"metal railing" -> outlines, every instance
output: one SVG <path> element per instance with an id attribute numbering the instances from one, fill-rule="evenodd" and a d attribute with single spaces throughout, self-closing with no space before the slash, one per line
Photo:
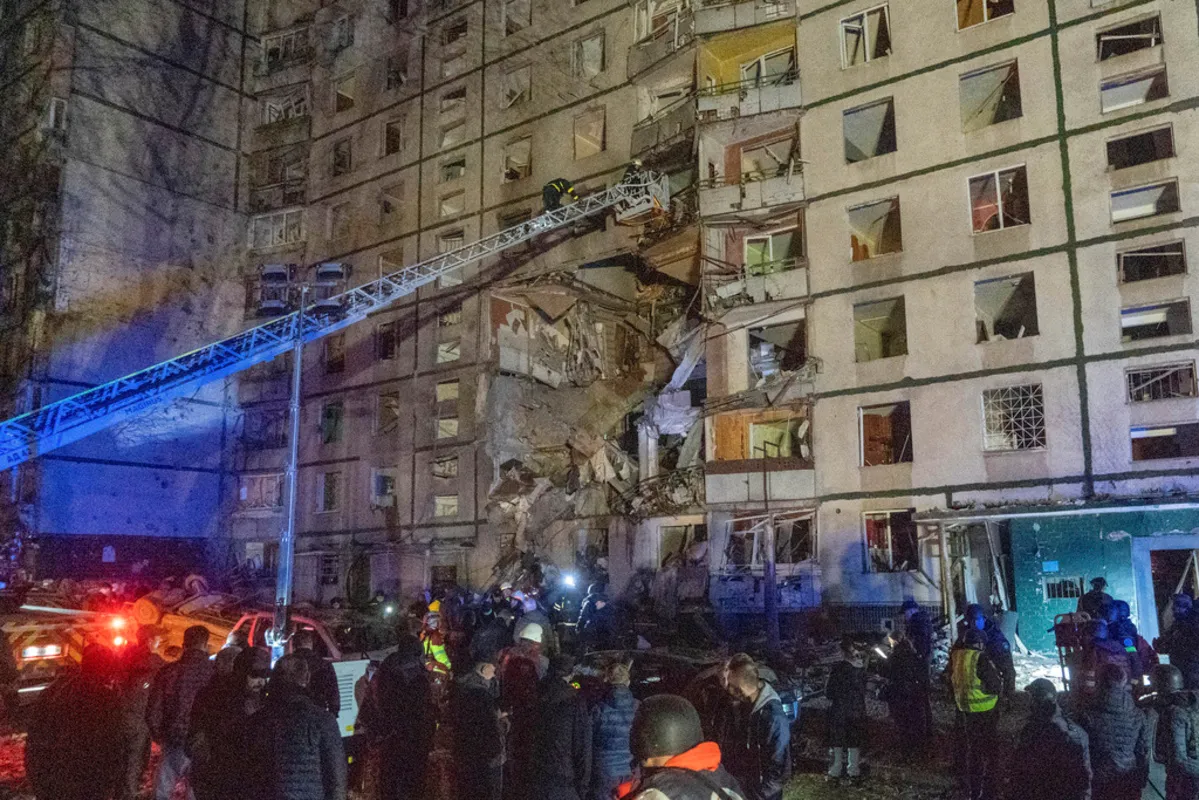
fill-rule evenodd
<path id="1" fill-rule="evenodd" d="M 698 91 L 698 95 L 702 97 L 712 97 L 736 93 L 742 93 L 752 89 L 758 89 L 766 87 L 788 85 L 795 83 L 799 78 L 799 70 L 797 66 L 792 66 L 787 71 L 772 75 L 752 78 L 701 87 Z"/>

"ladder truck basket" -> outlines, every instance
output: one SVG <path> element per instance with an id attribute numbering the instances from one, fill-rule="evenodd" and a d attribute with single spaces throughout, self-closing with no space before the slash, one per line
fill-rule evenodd
<path id="1" fill-rule="evenodd" d="M 670 193 L 668 177 L 663 174 L 644 173 L 646 192 L 616 208 L 616 221 L 621 224 L 630 225 L 643 225 L 652 219 L 669 213 L 670 203 Z"/>

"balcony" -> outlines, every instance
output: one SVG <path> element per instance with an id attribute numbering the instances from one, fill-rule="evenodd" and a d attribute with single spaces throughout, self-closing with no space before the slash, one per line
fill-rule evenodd
<path id="1" fill-rule="evenodd" d="M 790 68 L 784 72 L 764 78 L 755 78 L 704 87 L 699 91 L 698 104 L 698 115 L 701 123 L 750 116 L 778 110 L 800 108 L 802 104 L 801 86 L 798 68 Z"/>
<path id="2" fill-rule="evenodd" d="M 631 139 L 631 154 L 636 157 L 641 157 L 651 152 L 664 149 L 686 138 L 690 138 L 690 132 L 694 130 L 696 119 L 695 97 L 689 93 L 634 126 Z"/>
<path id="3" fill-rule="evenodd" d="M 750 173 L 735 177 L 731 180 L 720 177 L 699 182 L 699 204 L 701 218 L 733 213 L 743 213 L 760 209 L 802 202 L 805 198 L 803 174 L 798 164 L 793 163 L 782 168 L 775 174 L 766 176 L 761 173 Z"/>
<path id="4" fill-rule="evenodd" d="M 689 14 L 681 11 L 665 24 L 658 28 L 650 35 L 634 44 L 630 49 L 627 62 L 627 78 L 631 80 L 662 62 L 672 54 L 682 50 L 693 42 L 692 21 Z"/>
<path id="5" fill-rule="evenodd" d="M 697 35 L 720 33 L 737 30 L 796 17 L 796 0 L 702 0 L 694 12 L 695 31 Z"/>

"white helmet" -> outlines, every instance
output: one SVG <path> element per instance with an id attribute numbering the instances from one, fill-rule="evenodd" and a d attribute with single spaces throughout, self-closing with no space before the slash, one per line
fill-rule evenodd
<path id="1" fill-rule="evenodd" d="M 521 630 L 520 639 L 527 640 L 536 643 L 542 643 L 543 637 L 543 629 L 541 625 L 536 623 L 530 623 Z"/>

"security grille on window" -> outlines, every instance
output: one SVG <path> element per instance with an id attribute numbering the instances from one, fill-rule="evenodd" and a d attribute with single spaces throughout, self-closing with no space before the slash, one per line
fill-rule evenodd
<path id="1" fill-rule="evenodd" d="M 525 179 L 531 175 L 531 137 L 525 137 L 505 145 L 503 155 L 503 183 Z"/>
<path id="2" fill-rule="evenodd" d="M 1031 450 L 1045 448 L 1046 440 L 1042 385 L 1036 384 L 1010 387 L 984 391 L 982 397 L 984 428 L 984 450 L 993 451 Z"/>
<path id="3" fill-rule="evenodd" d="M 383 155 L 386 156 L 398 153 L 403 149 L 403 120 L 390 120 L 383 123 Z"/>
<path id="4" fill-rule="evenodd" d="M 433 477 L 447 479 L 457 477 L 459 473 L 458 456 L 443 456 L 433 460 L 430 467 Z"/>
<path id="5" fill-rule="evenodd" d="M 1108 113 L 1161 99 L 1169 96 L 1169 89 L 1166 68 L 1163 64 L 1143 71 L 1111 78 L 1101 83 L 1101 112 Z"/>
<path id="6" fill-rule="evenodd" d="M 840 20 L 843 66 L 848 67 L 868 62 L 891 55 L 891 43 L 888 5 L 882 5 Z"/>
<path id="7" fill-rule="evenodd" d="M 255 216 L 251 222 L 251 248 L 260 249 L 301 242 L 304 238 L 302 210 L 290 210 Z"/>
<path id="8" fill-rule="evenodd" d="M 325 404 L 322 409 L 321 428 L 321 438 L 322 444 L 330 444 L 339 443 L 343 437 L 344 415 L 344 405 L 342 401 L 333 401 Z"/>
<path id="9" fill-rule="evenodd" d="M 851 260 L 856 261 L 864 261 L 885 254 L 899 252 L 903 250 L 900 202 L 897 197 L 861 205 L 848 209 L 848 213 L 851 237 Z"/>
<path id="10" fill-rule="evenodd" d="M 1129 402 L 1147 402 L 1159 400 L 1196 397 L 1195 362 L 1180 362 L 1126 370 L 1128 396 Z"/>
<path id="11" fill-rule="evenodd" d="M 1117 261 L 1121 282 L 1133 282 L 1175 275 L 1185 274 L 1187 270 L 1184 242 L 1179 241 L 1158 245 L 1151 245 L 1117 253 Z"/>
<path id="12" fill-rule="evenodd" d="M 281 508 L 283 504 L 284 492 L 284 476 L 280 474 L 241 476 L 239 480 L 240 485 L 239 492 L 238 509 L 243 511 L 248 510 L 273 509 Z"/>
<path id="13" fill-rule="evenodd" d="M 502 104 L 504 108 L 508 108 L 525 103 L 531 98 L 531 66 L 525 65 L 506 72 L 503 78 L 503 85 Z"/>
<path id="14" fill-rule="evenodd" d="M 605 109 L 601 108 L 588 111 L 574 118 L 574 160 L 581 160 L 598 154 L 606 150 L 606 116 Z"/>
<path id="15" fill-rule="evenodd" d="M 913 518 L 914 509 L 864 513 L 864 520 L 867 554 L 867 571 L 878 573 L 912 571 L 920 568 L 918 530 Z"/>
<path id="16" fill-rule="evenodd" d="M 845 159 L 850 164 L 890 153 L 895 152 L 897 148 L 894 103 L 892 97 L 843 112 L 843 130 Z"/>
<path id="17" fill-rule="evenodd" d="M 466 160 L 465 155 L 442 162 L 440 166 L 440 182 L 444 183 L 460 179 L 465 176 L 466 168 Z"/>
<path id="18" fill-rule="evenodd" d="M 1009 228 L 1030 223 L 1028 186 L 1026 168 L 1021 166 L 969 178 L 972 228 L 975 233 Z"/>
<path id="19" fill-rule="evenodd" d="M 1181 210 L 1178 183 L 1175 179 L 1139 187 L 1112 192 L 1111 197 L 1111 222 L 1117 223 L 1177 212 Z"/>
<path id="20" fill-rule="evenodd" d="M 333 554 L 322 554 L 320 564 L 320 576 L 322 585 L 338 585 L 340 577 L 339 559 L 337 555 Z"/>
<path id="21" fill-rule="evenodd" d="M 317 512 L 326 512 L 339 510 L 341 503 L 341 484 L 342 474 L 338 472 L 327 472 L 318 474 L 317 501 Z"/>
<path id="22" fill-rule="evenodd" d="M 264 98 L 262 102 L 263 124 L 271 124 L 304 117 L 309 114 L 307 90 L 298 90 L 287 94 Z"/>
<path id="23" fill-rule="evenodd" d="M 531 0 L 503 0 L 503 30 L 505 36 L 514 34 L 531 26 Z"/>
<path id="24" fill-rule="evenodd" d="M 338 78 L 335 82 L 334 87 L 334 112 L 338 113 L 350 110 L 355 106 L 355 83 L 353 74 Z"/>
<path id="25" fill-rule="evenodd" d="M 996 18 L 1014 13 L 1014 0 L 956 0 L 958 25 L 959 30 L 978 25 Z"/>
<path id="26" fill-rule="evenodd" d="M 1124 169 L 1173 157 L 1175 153 L 1174 141 L 1171 126 L 1167 126 L 1110 140 L 1106 144 L 1108 167 L 1113 170 Z"/>
<path id="27" fill-rule="evenodd" d="M 1022 104 L 1018 66 L 1016 61 L 1008 63 L 973 71 L 961 76 L 959 83 L 961 118 L 963 132 L 971 132 L 992 125 L 1022 117 Z"/>
<path id="28" fill-rule="evenodd" d="M 575 77 L 584 79 L 596 77 L 605 70 L 605 33 L 601 31 L 597 33 L 576 41 L 573 46 L 572 53 L 572 72 Z"/>
<path id="29" fill-rule="evenodd" d="M 1118 56 L 1158 46 L 1164 43 L 1161 26 L 1160 16 L 1156 15 L 1105 30 L 1096 34 L 1097 58 L 1101 61 Z"/>
<path id="30" fill-rule="evenodd" d="M 401 406 L 400 395 L 397 391 L 378 394 L 376 401 L 376 409 L 375 432 L 380 435 L 398 432 L 401 415 Z"/>
<path id="31" fill-rule="evenodd" d="M 1044 600 L 1076 600 L 1084 596 L 1084 577 L 1054 578 L 1043 576 L 1042 579 Z"/>
<path id="32" fill-rule="evenodd" d="M 345 333 L 338 333 L 324 338 L 323 362 L 326 374 L 335 374 L 344 371 L 345 363 Z"/>

